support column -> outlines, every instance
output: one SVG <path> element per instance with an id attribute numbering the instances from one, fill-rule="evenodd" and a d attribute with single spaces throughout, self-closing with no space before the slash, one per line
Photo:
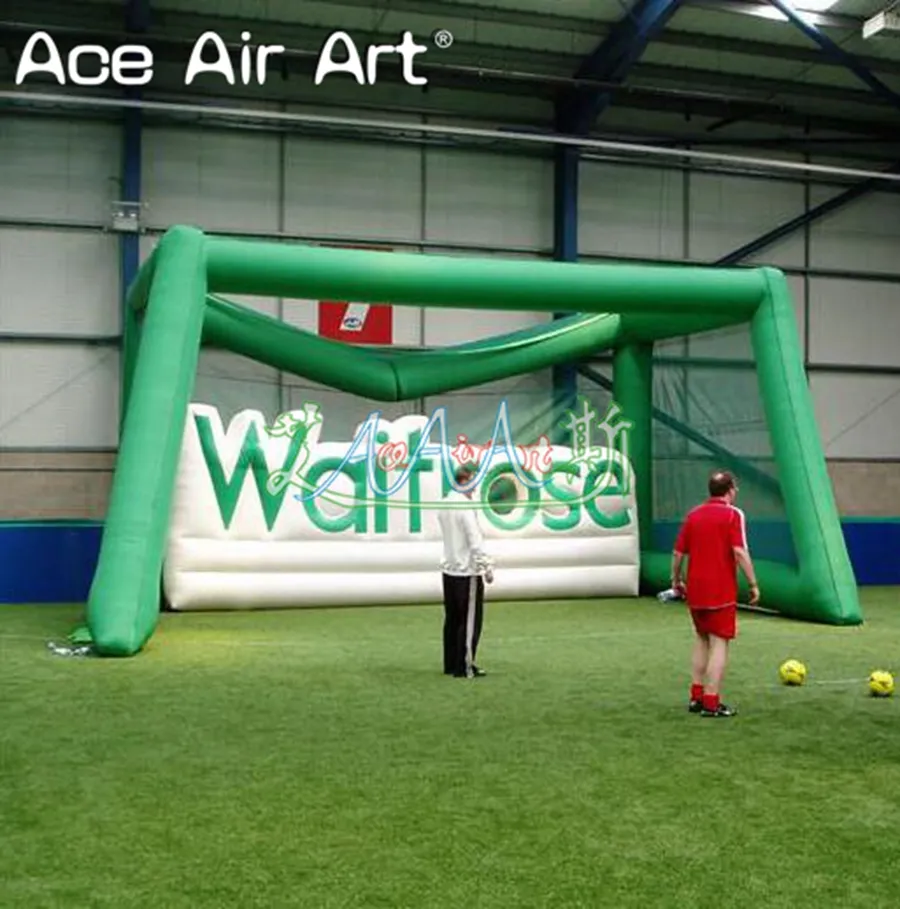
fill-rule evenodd
<path id="1" fill-rule="evenodd" d="M 579 157 L 578 148 L 559 146 L 555 149 L 554 172 L 554 260 L 575 263 L 578 258 L 578 173 Z M 577 396 L 577 372 L 574 364 L 562 364 L 553 368 L 553 394 L 555 422 L 559 422 L 567 410 L 574 410 Z M 554 441 L 560 444 L 569 444 L 569 432 L 555 425 Z M 563 317 L 569 313 L 554 313 L 554 320 Z"/>
<path id="2" fill-rule="evenodd" d="M 137 349 L 139 328 L 135 312 L 127 304 L 128 291 L 134 281 L 139 269 L 140 261 L 139 233 L 123 233 L 120 240 L 120 268 L 121 282 L 120 295 L 122 340 L 120 378 L 120 431 L 124 421 Z M 139 109 L 126 109 L 124 113 L 123 141 L 122 202 L 140 203 L 141 194 L 141 114 Z M 134 97 L 130 91 L 127 97 Z"/>
<path id="3" fill-rule="evenodd" d="M 120 433 L 124 418 L 136 353 L 138 328 L 134 312 L 129 309 L 126 302 L 129 289 L 138 273 L 140 262 L 140 231 L 122 233 L 120 241 L 120 303 L 122 340 L 120 374 Z M 123 117 L 122 150 L 121 201 L 138 205 L 141 201 L 142 145 L 142 116 L 139 108 L 125 108 Z M 130 33 L 139 34 L 146 31 L 149 25 L 149 0 L 129 0 L 125 12 L 125 28 Z M 126 100 L 140 100 L 142 96 L 140 88 L 127 86 L 125 93 Z"/>
<path id="4" fill-rule="evenodd" d="M 635 474 L 635 492 L 637 505 L 641 552 L 645 553 L 650 549 L 653 521 L 652 426 L 652 342 L 621 345 L 614 353 L 613 398 L 622 410 L 619 420 L 626 419 L 633 423 L 628 440 L 628 456 Z M 642 569 L 642 584 L 646 582 Z"/>

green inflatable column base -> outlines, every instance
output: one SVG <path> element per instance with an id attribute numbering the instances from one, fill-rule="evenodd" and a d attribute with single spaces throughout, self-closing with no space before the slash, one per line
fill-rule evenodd
<path id="1" fill-rule="evenodd" d="M 74 645 L 90 645 L 95 642 L 89 628 L 87 625 L 81 624 L 72 630 L 68 636 L 68 641 Z"/>
<path id="2" fill-rule="evenodd" d="M 816 587 L 805 582 L 801 573 L 789 566 L 766 560 L 753 560 L 760 589 L 760 607 L 770 609 L 787 618 L 823 623 L 824 607 L 817 599 L 819 592 Z M 654 594 L 670 587 L 672 559 L 670 554 L 645 551 L 641 553 L 641 589 Z M 861 624 L 861 617 L 852 613 L 827 614 L 827 623 L 832 625 L 852 626 Z M 749 599 L 749 589 L 742 574 L 739 578 L 739 601 L 746 604 Z"/>

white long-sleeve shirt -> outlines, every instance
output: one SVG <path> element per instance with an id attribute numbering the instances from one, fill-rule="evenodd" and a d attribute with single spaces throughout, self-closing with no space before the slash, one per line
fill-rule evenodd
<path id="1" fill-rule="evenodd" d="M 438 516 L 443 538 L 443 558 L 441 562 L 441 569 L 443 573 L 456 576 L 482 575 L 493 568 L 493 559 L 485 550 L 483 537 L 474 507 L 460 507 L 468 499 L 460 493 L 451 492 L 447 500 L 453 504 L 450 508 L 440 511 Z"/>

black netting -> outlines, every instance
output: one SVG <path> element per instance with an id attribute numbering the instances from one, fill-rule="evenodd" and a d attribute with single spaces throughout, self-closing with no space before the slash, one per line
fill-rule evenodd
<path id="1" fill-rule="evenodd" d="M 740 490 L 737 505 L 746 513 L 749 541 L 755 557 L 796 565 L 796 558 L 781 492 L 751 348 L 749 325 L 681 338 L 656 346 L 653 376 L 653 410 L 654 535 L 651 548 L 669 552 L 679 523 L 688 509 L 704 498 L 709 474 L 716 469 L 728 469 L 737 476 Z"/>

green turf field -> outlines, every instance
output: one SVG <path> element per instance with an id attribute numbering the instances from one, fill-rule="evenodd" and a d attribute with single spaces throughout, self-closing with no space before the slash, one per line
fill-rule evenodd
<path id="1" fill-rule="evenodd" d="M 0 908 L 5 909 L 241 909 L 395 907 L 399 909 L 495 909 L 787 907 L 896 907 L 899 899 L 896 837 L 900 818 L 900 698 L 869 699 L 864 680 L 873 668 L 900 670 L 900 591 L 864 592 L 865 627 L 839 630 L 757 615 L 744 616 L 725 694 L 742 713 L 734 720 L 706 720 L 686 712 L 690 631 L 683 609 L 650 600 L 488 605 L 480 663 L 492 674 L 483 680 L 455 680 L 440 674 L 440 611 L 436 607 L 166 616 L 145 654 L 122 661 L 55 657 L 46 650 L 47 640 L 62 640 L 80 614 L 75 607 L 0 607 L 0 825 Z M 789 656 L 806 661 L 811 681 L 801 690 L 779 686 L 776 667 Z"/>

